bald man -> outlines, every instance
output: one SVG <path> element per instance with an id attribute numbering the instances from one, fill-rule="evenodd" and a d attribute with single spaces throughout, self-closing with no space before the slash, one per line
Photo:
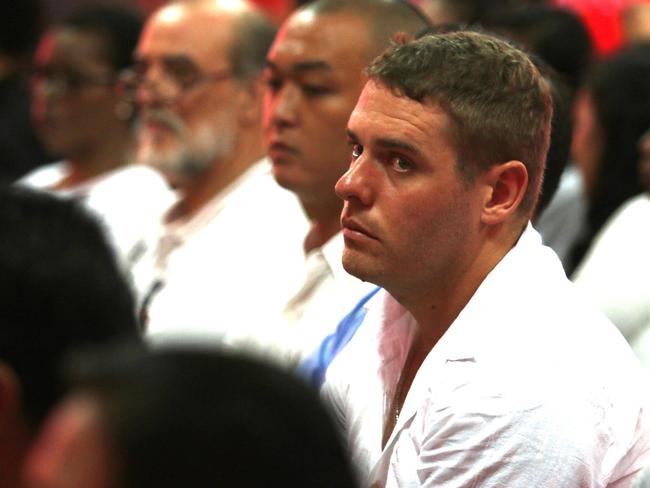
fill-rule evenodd
<path id="1" fill-rule="evenodd" d="M 178 200 L 168 211 L 145 251 L 134 267 L 134 277 L 142 301 L 141 316 L 151 338 L 174 338 L 265 347 L 265 321 L 282 290 L 282 281 L 276 278 L 284 273 L 291 274 L 292 258 L 299 267 L 301 257 L 297 234 L 304 231 L 306 222 L 295 198 L 275 183 L 264 155 L 261 133 L 262 72 L 266 52 L 273 38 L 274 29 L 267 19 L 244 1 L 211 1 L 173 2 L 155 12 L 146 25 L 137 48 L 133 70 L 124 80 L 125 89 L 131 92 L 140 110 L 139 160 L 158 168 L 178 193 Z"/>
<path id="2" fill-rule="evenodd" d="M 426 18 L 413 7 L 402 1 L 361 0 L 353 2 L 342 0 L 320 0 L 308 4 L 288 18 L 281 28 L 267 56 L 266 82 L 268 87 L 264 107 L 264 131 L 274 176 L 280 185 L 296 194 L 310 221 L 310 228 L 302 238 L 306 260 L 305 279 L 288 301 L 284 311 L 284 318 L 294 326 L 292 337 L 301 355 L 308 354 L 364 296 L 376 288 L 347 274 L 341 266 L 342 240 L 339 221 L 343 202 L 334 192 L 334 184 L 350 165 L 350 148 L 346 136 L 346 124 L 365 82 L 364 67 L 387 47 L 395 33 L 413 35 L 427 26 Z"/>

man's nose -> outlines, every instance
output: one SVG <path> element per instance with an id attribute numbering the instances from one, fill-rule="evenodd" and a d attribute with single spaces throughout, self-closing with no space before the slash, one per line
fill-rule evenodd
<path id="1" fill-rule="evenodd" d="M 298 121 L 298 109 L 300 96 L 298 92 L 294 87 L 288 86 L 283 86 L 274 93 L 268 94 L 267 115 L 267 122 L 280 127 L 288 127 L 295 126 Z"/>
<path id="2" fill-rule="evenodd" d="M 142 74 L 135 91 L 135 98 L 136 104 L 140 107 L 148 108 L 153 106 L 157 106 L 169 103 L 173 95 L 169 80 L 162 70 L 158 68 L 154 63 Z"/>
<path id="3" fill-rule="evenodd" d="M 372 204 L 373 194 L 372 184 L 373 180 L 373 172 L 371 166 L 371 162 L 362 156 L 352 162 L 349 168 L 337 182 L 335 186 L 335 193 L 342 199 L 346 201 L 356 201 L 364 206 L 369 206 Z"/>

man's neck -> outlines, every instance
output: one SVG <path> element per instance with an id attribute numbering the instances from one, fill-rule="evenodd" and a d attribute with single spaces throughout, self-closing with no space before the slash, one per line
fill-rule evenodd
<path id="1" fill-rule="evenodd" d="M 406 397 L 417 373 L 429 353 L 455 320 L 484 280 L 515 243 L 516 239 L 511 242 L 504 242 L 502 246 L 495 241 L 486 241 L 472 259 L 463 265 L 454 269 L 453 276 L 440 276 L 417 289 L 403 293 L 388 290 L 394 298 L 412 314 L 418 325 L 414 338 L 407 355 L 404 367 L 400 374 L 390 406 L 383 433 L 382 446 L 386 445 L 394 428 Z"/>
<path id="2" fill-rule="evenodd" d="M 335 235 L 340 231 L 340 216 L 342 208 L 342 201 L 337 198 L 329 201 L 311 202 L 306 202 L 301 200 L 303 207 L 311 222 L 311 227 L 305 238 L 303 246 L 306 255 L 312 250 L 321 247 Z"/>
<path id="3" fill-rule="evenodd" d="M 75 187 L 93 179 L 103 174 L 130 163 L 133 159 L 135 145 L 134 138 L 127 127 L 122 130 L 118 130 L 103 142 L 81 150 L 66 156 L 68 171 L 64 179 L 57 183 L 54 189 L 65 189 Z"/>
<path id="4" fill-rule="evenodd" d="M 474 295 L 477 290 L 489 274 L 512 248 L 520 237 L 518 232 L 506 234 L 506 230 L 502 229 L 503 234 L 499 236 L 491 236 L 482 243 L 472 259 L 455 267 L 449 276 L 443 276 L 408 292 L 404 293 L 397 292 L 393 295 L 413 316 L 418 324 L 419 341 L 426 351 L 430 351 L 437 342 L 452 324 Z"/>

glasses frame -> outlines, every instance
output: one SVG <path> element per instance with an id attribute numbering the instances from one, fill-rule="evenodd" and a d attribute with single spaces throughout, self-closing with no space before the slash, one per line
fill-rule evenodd
<path id="1" fill-rule="evenodd" d="M 46 68 L 37 68 L 33 69 L 30 75 L 30 83 L 33 87 L 36 85 L 43 84 L 49 92 L 61 97 L 68 95 L 77 93 L 83 89 L 89 87 L 108 87 L 115 86 L 118 79 L 117 75 L 105 77 L 91 75 L 80 72 L 68 71 L 51 71 Z"/>
<path id="2" fill-rule="evenodd" d="M 225 69 L 199 74 L 189 82 L 184 82 L 174 79 L 174 77 L 168 75 L 161 81 L 154 81 L 146 78 L 146 73 L 140 73 L 132 67 L 123 70 L 118 74 L 116 85 L 116 89 L 121 96 L 127 100 L 133 102 L 137 102 L 137 95 L 138 91 L 145 87 L 153 93 L 157 99 L 167 104 L 172 104 L 192 91 L 206 84 L 211 83 L 225 81 L 234 77 L 232 73 L 229 69 Z M 173 87 L 174 94 L 170 95 L 163 94 L 160 88 L 161 83 L 167 83 Z"/>

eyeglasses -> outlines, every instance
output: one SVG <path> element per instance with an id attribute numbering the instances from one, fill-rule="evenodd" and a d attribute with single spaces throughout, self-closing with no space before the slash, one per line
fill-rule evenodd
<path id="1" fill-rule="evenodd" d="M 111 86 L 115 84 L 116 77 L 99 76 L 72 70 L 58 70 L 46 67 L 38 67 L 32 70 L 31 77 L 32 88 L 42 86 L 51 93 L 57 96 L 64 96 L 68 94 L 75 93 L 86 87 L 95 86 Z"/>
<path id="2" fill-rule="evenodd" d="M 222 81 L 232 78 L 232 74 L 226 70 L 205 73 L 201 73 L 198 69 L 190 70 L 178 70 L 166 69 L 160 79 L 155 81 L 146 78 L 146 69 L 137 67 L 123 70 L 119 75 L 116 87 L 119 94 L 129 101 L 136 101 L 137 91 L 143 87 L 152 91 L 158 99 L 164 103 L 174 103 L 182 96 L 204 84 Z"/>

